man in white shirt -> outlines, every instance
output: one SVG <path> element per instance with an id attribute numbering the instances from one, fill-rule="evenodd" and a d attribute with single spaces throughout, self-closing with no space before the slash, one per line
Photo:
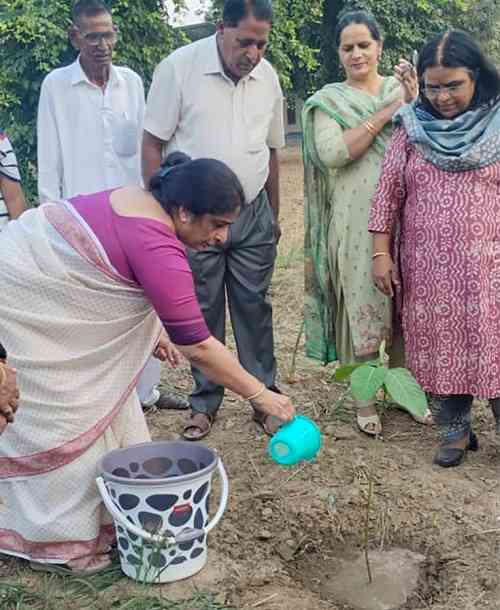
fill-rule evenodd
<path id="1" fill-rule="evenodd" d="M 283 98 L 277 74 L 264 57 L 272 22 L 271 0 L 225 0 L 223 22 L 215 35 L 178 49 L 160 63 L 155 72 L 147 103 L 143 140 L 143 176 L 146 184 L 159 166 L 163 155 L 177 149 L 193 157 L 212 157 L 224 162 L 236 173 L 244 188 L 247 202 L 238 219 L 231 227 L 227 243 L 222 247 L 189 253 L 199 300 L 210 331 L 220 340 L 224 341 L 226 292 L 240 361 L 248 371 L 259 378 L 268 388 L 275 389 L 276 364 L 274 358 L 272 308 L 267 295 L 273 272 L 279 228 L 279 170 L 277 149 L 284 145 Z M 189 440 L 199 440 L 208 433 L 223 398 L 223 388 L 210 383 L 198 369 L 192 369 L 196 387 L 190 397 L 192 415 L 182 435 Z M 276 429 L 277 423 L 257 412 L 255 416 L 269 434 Z"/>
<path id="2" fill-rule="evenodd" d="M 140 165 L 140 148 L 144 111 L 144 91 L 141 78 L 129 68 L 112 65 L 112 54 L 118 35 L 108 9 L 98 0 L 81 0 L 74 7 L 74 24 L 70 32 L 71 43 L 80 53 L 76 61 L 68 66 L 56 69 L 49 73 L 42 84 L 38 110 L 38 189 L 41 202 L 57 200 L 141 182 Z"/>
<path id="3" fill-rule="evenodd" d="M 40 202 L 52 201 L 124 186 L 141 184 L 140 151 L 145 104 L 143 84 L 141 78 L 129 68 L 113 66 L 112 57 L 118 34 L 109 9 L 101 0 L 80 0 L 73 6 L 73 24 L 70 30 L 70 42 L 80 52 L 77 60 L 71 65 L 53 70 L 43 81 L 39 103 L 37 128 L 38 136 L 38 188 Z M 188 408 L 187 401 L 160 394 L 157 388 L 160 381 L 160 361 L 151 358 L 138 383 L 139 397 L 144 407 L 155 405 L 160 408 Z"/>

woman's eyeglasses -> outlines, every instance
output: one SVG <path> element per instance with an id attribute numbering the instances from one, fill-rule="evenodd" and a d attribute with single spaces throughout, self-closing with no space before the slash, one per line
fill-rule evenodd
<path id="1" fill-rule="evenodd" d="M 86 33 L 76 28 L 80 34 L 87 44 L 91 46 L 99 46 L 103 42 L 107 45 L 113 44 L 116 42 L 118 35 L 118 28 L 114 27 L 112 31 L 98 32 L 88 32 Z"/>
<path id="2" fill-rule="evenodd" d="M 428 99 L 437 99 L 441 93 L 445 93 L 451 96 L 457 95 L 461 93 L 462 89 L 468 84 L 464 81 L 463 82 L 450 84 L 451 85 L 432 85 L 424 86 L 422 90 L 425 95 Z"/>

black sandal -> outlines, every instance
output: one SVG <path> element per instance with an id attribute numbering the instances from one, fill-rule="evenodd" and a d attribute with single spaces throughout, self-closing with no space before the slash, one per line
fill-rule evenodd
<path id="1" fill-rule="evenodd" d="M 479 449 L 479 445 L 477 437 L 475 433 L 472 430 L 470 433 L 469 442 L 465 449 L 463 449 L 452 447 L 448 447 L 444 445 L 439 448 L 434 457 L 433 463 L 442 467 L 456 467 L 462 463 L 466 455 L 467 451 L 476 451 Z"/>
<path id="2" fill-rule="evenodd" d="M 495 433 L 500 442 L 500 398 L 489 399 L 489 404 L 495 419 Z"/>

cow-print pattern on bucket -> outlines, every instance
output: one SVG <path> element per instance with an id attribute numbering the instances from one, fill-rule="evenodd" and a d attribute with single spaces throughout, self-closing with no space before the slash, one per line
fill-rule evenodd
<path id="1" fill-rule="evenodd" d="M 108 481 L 107 484 L 114 502 L 130 522 L 151 533 L 162 533 L 167 537 L 173 537 L 181 532 L 187 535 L 192 529 L 201 530 L 208 524 L 209 516 L 210 480 L 200 484 L 193 480 L 194 486 L 177 493 L 158 493 L 153 486 L 150 493 L 145 493 L 146 489 L 138 488 L 135 494 L 131 486 L 127 486 L 126 493 L 121 484 L 117 484 L 115 491 L 113 481 Z M 158 571 L 168 570 L 168 566 L 181 565 L 201 557 L 206 551 L 206 538 L 205 534 L 164 549 L 160 549 L 143 543 L 137 536 L 118 525 L 116 529 L 119 555 L 139 572 L 150 569 Z M 143 463 L 131 462 L 127 468 L 119 467 L 114 470 L 113 474 L 122 478 L 133 479 L 145 478 L 150 479 L 190 474 L 207 466 L 186 458 L 181 458 L 175 464 L 168 458 L 156 457 L 149 459 Z"/>

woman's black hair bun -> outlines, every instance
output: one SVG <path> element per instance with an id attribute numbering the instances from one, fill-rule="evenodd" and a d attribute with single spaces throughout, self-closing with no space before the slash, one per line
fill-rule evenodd
<path id="1" fill-rule="evenodd" d="M 171 153 L 162 161 L 161 166 L 163 168 L 169 168 L 184 164 L 191 161 L 190 157 L 184 153 L 179 151 L 176 151 Z"/>

